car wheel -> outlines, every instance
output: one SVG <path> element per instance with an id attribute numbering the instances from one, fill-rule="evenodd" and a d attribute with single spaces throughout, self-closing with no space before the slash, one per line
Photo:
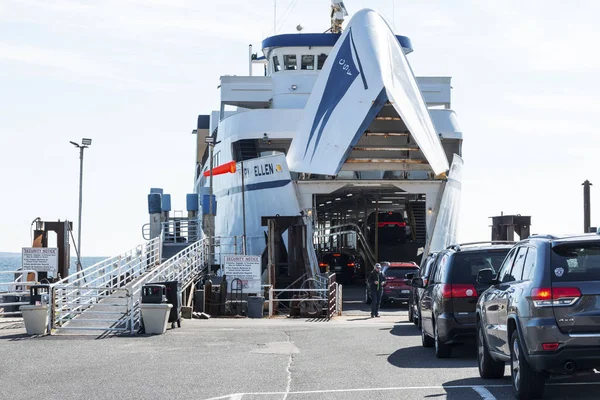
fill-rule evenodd
<path id="1" fill-rule="evenodd" d="M 484 336 L 484 330 L 480 322 L 477 326 L 477 338 L 478 360 L 479 373 L 482 379 L 498 379 L 504 377 L 505 366 L 505 362 L 494 360 L 491 356 L 486 342 Z"/>
<path id="2" fill-rule="evenodd" d="M 451 354 L 452 350 L 452 349 L 449 345 L 442 342 L 440 340 L 438 332 L 438 324 L 434 322 L 434 338 L 435 350 L 435 354 L 437 358 L 449 358 Z"/>
<path id="3" fill-rule="evenodd" d="M 365 289 L 365 303 L 367 304 L 371 304 L 372 301 L 368 289 Z"/>
<path id="4" fill-rule="evenodd" d="M 511 361 L 511 381 L 515 397 L 519 399 L 542 398 L 545 384 L 545 376 L 543 372 L 534 371 L 528 363 L 523 352 L 518 333 L 516 330 L 512 334 L 510 343 Z"/>
<path id="5" fill-rule="evenodd" d="M 422 346 L 425 347 L 430 348 L 428 347 L 433 347 L 434 343 L 434 342 L 433 338 L 432 338 L 425 333 L 423 328 L 421 328 L 421 332 Z"/>

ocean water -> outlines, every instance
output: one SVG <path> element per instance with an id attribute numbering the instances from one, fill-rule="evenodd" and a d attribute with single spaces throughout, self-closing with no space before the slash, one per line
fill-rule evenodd
<path id="1" fill-rule="evenodd" d="M 0 256 L 0 271 L 9 271 L 18 270 L 21 266 L 21 254 L 17 254 L 13 256 L 12 255 Z M 88 267 L 109 257 L 83 257 L 81 261 L 83 269 L 84 268 Z M 77 258 L 72 256 L 70 261 L 70 274 L 76 272 L 76 266 Z M 0 274 L 0 282 L 8 282 L 13 280 L 13 276 L 8 274 Z"/>

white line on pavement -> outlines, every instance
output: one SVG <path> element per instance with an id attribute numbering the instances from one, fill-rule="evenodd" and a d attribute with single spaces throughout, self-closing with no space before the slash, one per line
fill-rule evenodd
<path id="1" fill-rule="evenodd" d="M 475 386 L 469 385 L 452 385 L 400 387 L 364 388 L 342 389 L 331 389 L 303 391 L 258 392 L 248 393 L 239 393 L 210 398 L 205 400 L 238 400 L 247 395 L 280 395 L 303 394 L 345 393 L 360 392 L 395 391 L 419 390 L 460 389 L 473 389 L 485 400 L 492 400 L 497 399 L 486 388 L 506 388 L 512 386 L 509 384 L 498 384 L 496 385 Z M 548 386 L 571 386 L 594 385 L 600 385 L 600 382 L 575 382 L 571 383 L 565 382 L 563 383 L 549 383 Z"/>
<path id="2" fill-rule="evenodd" d="M 478 393 L 482 398 L 484 400 L 496 400 L 496 397 L 491 394 L 485 387 L 481 386 L 473 386 L 472 389 Z"/>

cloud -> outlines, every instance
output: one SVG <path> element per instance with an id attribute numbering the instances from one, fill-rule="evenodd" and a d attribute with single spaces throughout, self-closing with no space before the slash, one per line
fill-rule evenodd
<path id="1" fill-rule="evenodd" d="M 73 53 L 49 49 L 5 42 L 0 42 L 0 59 L 22 62 L 39 66 L 61 69 L 78 75 L 87 76 L 104 76 L 111 73 L 111 68 L 106 65 L 100 66 L 97 62 L 93 62 Z"/>
<path id="2" fill-rule="evenodd" d="M 40 67 L 41 74 L 58 76 L 63 79 L 102 86 L 110 85 L 118 89 L 168 90 L 178 85 L 169 84 L 155 81 L 150 82 L 124 76 L 123 72 L 112 64 L 95 59 L 91 59 L 76 53 L 66 51 L 0 41 L 0 61 L 23 63 Z"/>
<path id="3" fill-rule="evenodd" d="M 559 110 L 565 112 L 585 112 L 597 110 L 597 96 L 581 94 L 567 94 L 555 93 L 539 94 L 513 93 L 504 96 L 504 100 L 514 105 L 530 109 L 553 111 Z"/>

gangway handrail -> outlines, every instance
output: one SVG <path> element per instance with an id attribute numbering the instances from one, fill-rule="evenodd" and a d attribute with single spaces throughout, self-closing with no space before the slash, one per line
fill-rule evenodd
<path id="1" fill-rule="evenodd" d="M 176 281 L 181 282 L 182 287 L 186 286 L 198 276 L 207 265 L 206 260 L 208 241 L 207 239 L 201 239 L 180 251 L 144 276 L 138 279 L 131 285 L 132 307 L 132 317 L 131 315 L 132 326 L 137 327 L 139 326 L 141 314 L 140 309 L 142 287 L 149 283 L 164 281 Z"/>
<path id="2" fill-rule="evenodd" d="M 162 239 L 157 237 L 143 244 L 137 246 L 119 255 L 108 258 L 79 271 L 60 280 L 50 286 L 59 285 L 64 287 L 73 286 L 94 286 L 97 280 L 104 278 L 112 272 L 105 272 L 104 269 L 108 267 L 114 267 L 117 262 L 119 267 L 124 266 L 121 262 L 124 259 L 133 258 L 134 253 L 136 257 L 140 257 L 144 252 L 144 250 L 149 250 L 152 260 L 156 262 L 160 262 L 155 252 L 160 249 Z M 128 268 L 120 268 L 119 272 L 124 273 L 128 271 Z M 127 260 L 125 266 L 128 267 L 132 260 Z M 96 272 L 100 272 L 101 275 L 93 277 Z"/>

